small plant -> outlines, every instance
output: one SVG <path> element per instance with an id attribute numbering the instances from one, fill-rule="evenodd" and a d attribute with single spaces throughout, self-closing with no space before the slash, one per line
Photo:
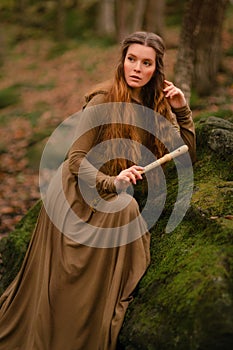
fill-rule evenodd
<path id="1" fill-rule="evenodd" d="M 20 99 L 20 95 L 17 87 L 13 85 L 13 86 L 0 90 L 0 108 L 5 108 L 5 107 L 19 103 Z"/>

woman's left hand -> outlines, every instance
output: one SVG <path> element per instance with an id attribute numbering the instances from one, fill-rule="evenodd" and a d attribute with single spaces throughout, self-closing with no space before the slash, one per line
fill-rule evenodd
<path id="1" fill-rule="evenodd" d="M 163 90 L 168 101 L 172 108 L 179 108 L 184 107 L 187 103 L 184 94 L 181 89 L 177 88 L 172 82 L 165 80 L 164 81 L 165 86 Z"/>

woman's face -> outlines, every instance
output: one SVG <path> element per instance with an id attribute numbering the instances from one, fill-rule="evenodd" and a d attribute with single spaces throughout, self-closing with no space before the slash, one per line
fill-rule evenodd
<path id="1" fill-rule="evenodd" d="M 131 88 L 139 90 L 150 81 L 155 71 L 156 67 L 156 55 L 155 50 L 151 47 L 146 46 L 139 44 L 133 44 L 128 47 L 124 63 L 124 71 L 125 79 L 127 83 Z"/>

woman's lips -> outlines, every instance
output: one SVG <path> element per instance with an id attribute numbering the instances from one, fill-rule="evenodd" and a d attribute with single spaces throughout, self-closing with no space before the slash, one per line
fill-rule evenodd
<path id="1" fill-rule="evenodd" d="M 131 75 L 130 78 L 137 81 L 141 80 L 141 78 L 135 75 Z"/>

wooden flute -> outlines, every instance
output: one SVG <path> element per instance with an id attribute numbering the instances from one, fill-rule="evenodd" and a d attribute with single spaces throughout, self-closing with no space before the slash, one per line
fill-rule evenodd
<path id="1" fill-rule="evenodd" d="M 149 164 L 145 166 L 143 171 L 139 172 L 142 174 L 144 174 L 152 169 L 153 169 L 177 157 L 187 152 L 188 150 L 188 146 L 186 145 L 182 145 L 182 146 L 169 153 L 164 155 L 164 156 Z"/>

